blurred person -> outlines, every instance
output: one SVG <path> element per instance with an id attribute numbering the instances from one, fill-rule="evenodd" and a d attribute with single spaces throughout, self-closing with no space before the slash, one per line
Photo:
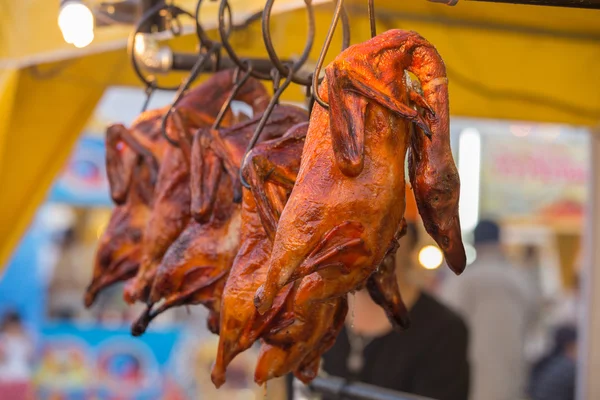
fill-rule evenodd
<path id="1" fill-rule="evenodd" d="M 556 328 L 554 332 L 554 340 L 553 347 L 550 352 L 539 360 L 533 367 L 531 371 L 528 391 L 532 400 L 574 400 L 575 396 L 576 374 L 577 342 L 577 330 L 572 324 L 565 324 Z"/>
<path id="2" fill-rule="evenodd" d="M 28 382 L 31 376 L 33 357 L 33 346 L 17 312 L 7 312 L 4 316 L 0 325 L 0 382 L 23 383 Z"/>
<path id="3" fill-rule="evenodd" d="M 517 400 L 522 398 L 525 392 L 525 385 L 527 374 L 527 363 L 525 357 L 525 343 L 530 327 L 530 322 L 535 320 L 538 309 L 538 297 L 534 286 L 524 271 L 515 267 L 505 258 L 500 243 L 500 228 L 495 222 L 483 220 L 474 229 L 474 242 L 477 253 L 476 261 L 459 277 L 450 277 L 442 289 L 442 298 L 461 315 L 466 319 L 470 334 L 470 361 L 472 369 L 472 381 L 471 400 Z"/>
<path id="4" fill-rule="evenodd" d="M 358 381 L 402 392 L 429 397 L 440 400 L 467 400 L 469 388 L 469 367 L 467 359 L 468 333 L 466 325 L 460 317 L 421 288 L 415 278 L 414 254 L 418 243 L 418 232 L 416 226 L 410 223 L 406 236 L 401 239 L 395 262 L 398 281 L 403 300 L 410 312 L 411 325 L 404 333 L 394 331 L 382 308 L 373 301 L 365 289 L 349 296 L 350 311 L 345 325 L 334 345 L 323 357 L 322 369 L 329 375 L 341 377 L 349 381 Z M 288 398 L 295 400 L 310 398 L 303 389 L 303 384 L 289 376 L 288 381 Z"/>
<path id="5" fill-rule="evenodd" d="M 567 324 L 577 324 L 577 320 L 579 313 L 581 298 L 580 277 L 580 273 L 582 262 L 583 252 L 581 248 L 580 248 L 575 262 L 573 268 L 574 269 L 573 273 L 574 275 L 572 285 L 566 288 L 563 287 L 562 291 L 554 300 L 552 306 L 552 311 L 550 317 L 550 323 L 555 326 Z"/>

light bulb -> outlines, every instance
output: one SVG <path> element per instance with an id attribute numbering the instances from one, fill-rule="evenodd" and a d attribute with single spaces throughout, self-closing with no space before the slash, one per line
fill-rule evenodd
<path id="1" fill-rule="evenodd" d="M 82 48 L 87 46 L 92 42 L 94 38 L 94 34 L 93 30 L 91 31 L 86 31 L 86 32 L 79 35 L 72 43 L 74 46 L 78 48 Z"/>
<path id="2" fill-rule="evenodd" d="M 85 5 L 77 1 L 68 1 L 61 6 L 58 18 L 58 24 L 64 39 L 67 43 L 75 45 L 77 47 L 84 47 L 90 44 L 94 37 L 94 17 L 90 9 Z"/>
<path id="3" fill-rule="evenodd" d="M 427 245 L 422 248 L 419 252 L 418 257 L 419 262 L 425 269 L 432 270 L 436 269 L 442 264 L 443 260 L 443 255 L 441 251 L 438 247 L 431 245 Z"/>

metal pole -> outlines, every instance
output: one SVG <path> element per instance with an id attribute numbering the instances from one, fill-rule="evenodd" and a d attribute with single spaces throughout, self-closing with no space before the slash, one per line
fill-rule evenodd
<path id="1" fill-rule="evenodd" d="M 600 260 L 600 226 L 597 222 L 600 215 L 600 127 L 591 130 L 590 139 L 590 152 L 591 158 L 588 185 L 588 203 L 585 229 L 583 236 L 584 261 L 582 266 L 580 279 L 582 284 L 581 295 L 582 300 L 579 321 L 577 387 L 576 400 L 600 399 L 600 289 L 600 271 L 598 267 Z"/>
<path id="2" fill-rule="evenodd" d="M 372 385 L 356 382 L 348 382 L 342 378 L 334 377 L 317 377 L 309 384 L 309 388 L 313 391 L 322 394 L 341 399 L 354 400 L 434 400 L 427 398 L 398 392 Z"/>
<path id="3" fill-rule="evenodd" d="M 196 53 L 184 53 L 174 52 L 172 56 L 172 69 L 179 71 L 189 71 L 197 61 L 200 56 Z M 247 61 L 251 64 L 253 69 L 263 73 L 269 74 L 274 65 L 267 59 L 248 59 Z M 229 57 L 222 57 L 219 63 L 220 69 L 225 69 L 234 68 L 237 66 Z M 215 69 L 214 60 L 211 59 L 204 69 L 207 72 L 211 71 Z"/>
<path id="4" fill-rule="evenodd" d="M 167 72 L 172 69 L 178 71 L 189 71 L 195 64 L 198 59 L 199 55 L 192 53 L 182 53 L 174 52 L 172 55 L 172 64 L 163 71 L 161 72 Z M 260 58 L 252 58 L 244 60 L 250 63 L 255 71 L 266 74 L 269 74 L 273 68 L 272 60 Z M 235 68 L 238 66 L 234 61 L 227 57 L 222 57 L 219 62 L 219 70 Z M 215 70 L 214 60 L 210 59 L 206 64 L 203 70 L 205 72 L 210 72 Z M 312 71 L 304 71 L 302 69 L 296 73 L 301 77 L 308 77 Z M 282 60 L 283 63 L 290 63 L 290 60 Z"/>
<path id="5" fill-rule="evenodd" d="M 600 0 L 464 0 L 466 1 L 489 2 L 526 5 L 547 6 L 551 6 L 573 8 L 596 9 L 600 9 Z M 432 2 L 443 3 L 449 5 L 456 5 L 460 0 L 428 0 Z"/>

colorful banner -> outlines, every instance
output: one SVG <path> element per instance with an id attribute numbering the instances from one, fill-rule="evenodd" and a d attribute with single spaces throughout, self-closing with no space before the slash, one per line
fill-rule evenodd
<path id="1" fill-rule="evenodd" d="M 482 135 L 481 168 L 481 215 L 499 217 L 553 215 L 582 215 L 587 198 L 587 181 L 590 170 L 590 161 L 588 135 L 582 130 L 572 128 L 540 125 L 530 125 L 504 124 L 504 132 L 500 133 L 485 125 L 480 130 Z"/>
<path id="2" fill-rule="evenodd" d="M 151 331 L 139 338 L 132 337 L 128 329 L 111 329 L 101 326 L 59 324 L 45 327 L 41 333 L 37 367 L 34 376 L 37 394 L 36 399 L 45 400 L 183 400 L 188 398 L 169 372 L 172 366 L 173 350 L 181 335 L 180 330 L 175 328 L 157 331 Z"/>

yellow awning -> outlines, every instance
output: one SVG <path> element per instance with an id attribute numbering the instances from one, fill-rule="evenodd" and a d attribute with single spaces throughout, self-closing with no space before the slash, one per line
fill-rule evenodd
<path id="1" fill-rule="evenodd" d="M 600 76 L 597 72 L 600 61 L 600 11 L 518 6 L 470 2 L 451 7 L 415 0 L 410 2 L 376 1 L 380 18 L 379 30 L 397 27 L 418 31 L 436 45 L 448 65 L 451 94 L 451 110 L 453 115 L 594 125 L 600 121 Z M 77 50 L 64 43 L 57 26 L 58 1 L 38 0 L 0 0 L 0 101 L 3 118 L 0 122 L 0 267 L 5 262 L 27 226 L 105 89 L 112 85 L 139 85 L 129 66 L 125 49 L 126 37 L 131 28 L 122 26 L 97 29 L 95 42 L 86 49 Z M 274 43 L 283 58 L 298 55 L 303 47 L 306 29 L 304 10 L 298 10 L 275 16 L 271 24 Z M 265 57 L 259 23 L 254 23 L 245 32 L 233 34 L 232 44 L 243 56 Z M 351 14 L 353 43 L 370 37 L 363 1 L 348 1 Z M 311 59 L 316 60 L 331 17 L 331 4 L 317 8 L 317 35 Z M 240 19 L 263 7 L 264 1 L 230 0 L 235 14 Z M 179 49 L 195 50 L 196 42 L 192 34 L 170 42 Z M 303 91 L 292 85 L 283 99 L 302 101 Z M 214 3 L 207 2 L 202 21 L 214 24 Z M 340 35 L 338 31 L 328 55 L 328 61 L 339 52 Z M 290 9 L 302 1 L 278 0 L 276 6 Z M 176 2 L 191 10 L 192 0 Z M 171 82 L 178 82 L 183 75 L 172 75 Z"/>

